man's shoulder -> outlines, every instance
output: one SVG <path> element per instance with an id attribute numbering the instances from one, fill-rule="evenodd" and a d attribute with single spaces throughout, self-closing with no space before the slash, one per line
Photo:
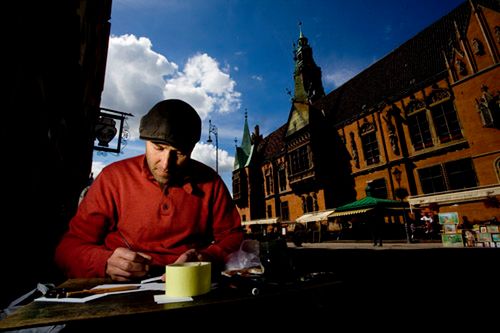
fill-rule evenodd
<path id="1" fill-rule="evenodd" d="M 191 164 L 191 171 L 195 174 L 199 173 L 197 172 L 202 172 L 206 174 L 215 175 L 216 175 L 216 171 L 207 165 L 199 161 L 193 159 L 192 158 L 190 162 Z"/>
<path id="2" fill-rule="evenodd" d="M 195 183 L 202 184 L 207 184 L 209 183 L 214 184 L 218 182 L 222 182 L 222 180 L 215 170 L 209 166 L 199 161 L 192 159 L 190 162 L 189 172 L 189 176 Z"/>

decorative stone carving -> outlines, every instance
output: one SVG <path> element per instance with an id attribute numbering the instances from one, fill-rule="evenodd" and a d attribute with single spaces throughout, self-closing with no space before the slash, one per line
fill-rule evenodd
<path id="1" fill-rule="evenodd" d="M 364 117 L 363 123 L 360 128 L 360 132 L 361 134 L 365 134 L 369 132 L 373 131 L 376 129 L 374 123 L 369 121 L 365 118 Z"/>
<path id="2" fill-rule="evenodd" d="M 433 88 L 432 92 L 428 95 L 427 102 L 429 105 L 433 105 L 440 102 L 447 100 L 451 98 L 451 94 L 449 90 L 443 88 L 439 88 L 436 84 L 431 88 Z"/>
<path id="3" fill-rule="evenodd" d="M 466 75 L 467 74 L 467 70 L 465 64 L 462 60 L 458 59 L 455 62 L 455 66 L 458 73 L 462 75 Z"/>
<path id="4" fill-rule="evenodd" d="M 422 110 L 422 109 L 426 108 L 426 105 L 424 101 L 420 99 L 418 99 L 413 95 L 411 95 L 410 98 L 410 102 L 408 103 L 407 110 L 408 113 L 412 113 L 416 111 Z"/>
<path id="5" fill-rule="evenodd" d="M 382 116 L 385 121 L 387 126 L 389 139 L 392 150 L 394 153 L 399 155 L 398 136 L 397 138 L 396 132 L 396 128 L 394 124 L 393 125 L 393 121 L 394 115 L 393 117 L 392 109 L 390 109 L 386 112 L 386 116 Z"/>
<path id="6" fill-rule="evenodd" d="M 482 43 L 479 39 L 475 38 L 472 41 L 472 46 L 474 54 L 479 55 L 483 55 L 484 53 L 484 47 Z"/>
<path id="7" fill-rule="evenodd" d="M 484 127 L 495 127 L 499 128 L 500 122 L 499 123 L 500 113 L 500 100 L 498 91 L 494 94 L 491 93 L 486 85 L 482 85 L 481 89 L 482 93 L 480 97 L 475 99 L 475 105 L 478 113 L 479 113 Z"/>
<path id="8" fill-rule="evenodd" d="M 360 168 L 359 167 L 359 157 L 357 148 L 355 140 L 355 136 L 354 132 L 350 132 L 351 153 L 352 157 L 352 158 L 355 162 L 356 167 Z"/>

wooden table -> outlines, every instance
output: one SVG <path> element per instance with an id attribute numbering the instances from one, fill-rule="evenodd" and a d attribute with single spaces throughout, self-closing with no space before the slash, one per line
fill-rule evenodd
<path id="1" fill-rule="evenodd" d="M 225 324 L 236 323 L 241 323 L 241 319 L 250 316 L 260 317 L 269 314 L 279 314 L 281 309 L 288 312 L 290 308 L 297 309 L 311 309 L 311 304 L 320 304 L 322 300 L 326 302 L 328 297 L 341 283 L 337 280 L 328 278 L 314 281 L 279 284 L 266 284 L 260 294 L 255 296 L 250 293 L 248 288 L 237 289 L 221 286 L 204 295 L 194 297 L 194 301 L 165 304 L 156 304 L 152 295 L 164 293 L 160 291 L 149 291 L 110 295 L 84 303 L 77 304 L 73 303 L 33 302 L 22 307 L 0 322 L 0 330 L 17 329 L 23 328 L 65 324 L 64 332 L 91 332 L 97 328 L 115 331 L 144 331 L 144 327 L 155 327 L 167 325 L 187 324 L 191 327 L 206 327 L 206 324 L 214 320 Z M 70 279 L 60 286 L 69 289 L 79 290 L 110 282 L 104 279 Z"/>
<path id="2" fill-rule="evenodd" d="M 500 248 L 436 248 L 420 250 L 376 249 L 348 249 L 338 250 L 303 248 L 289 249 L 295 274 L 301 276 L 315 272 L 335 272 L 305 282 L 297 281 L 291 284 L 277 285 L 265 285 L 260 295 L 252 296 L 247 288 L 233 289 L 221 286 L 207 294 L 195 297 L 193 302 L 176 303 L 159 305 L 154 302 L 153 295 L 160 292 L 140 292 L 108 296 L 82 304 L 44 303 L 34 302 L 21 308 L 0 322 L 0 331 L 4 330 L 60 324 L 65 324 L 64 333 L 71 332 L 95 333 L 106 329 L 111 333 L 168 331 L 181 325 L 189 331 L 200 328 L 200 333 L 207 331 L 267 331 L 273 329 L 277 332 L 316 331 L 348 326 L 350 331 L 365 331 L 374 329 L 374 325 L 378 325 L 383 329 L 406 330 L 409 326 L 402 326 L 398 320 L 407 321 L 413 329 L 420 321 L 428 329 L 428 320 L 421 320 L 421 314 L 435 314 L 444 319 L 440 321 L 448 332 L 453 321 L 462 327 L 464 320 L 449 320 L 445 318 L 456 318 L 458 309 L 466 305 L 467 320 L 476 327 L 478 323 L 469 317 L 480 312 L 481 318 L 496 318 L 499 308 L 477 303 L 477 286 L 486 286 L 497 281 L 499 276 Z M 70 289 L 88 288 L 108 281 L 100 279 L 85 280 L 68 280 L 63 286 Z M 481 325 L 488 324 L 494 328 L 495 320 L 482 320 Z"/>

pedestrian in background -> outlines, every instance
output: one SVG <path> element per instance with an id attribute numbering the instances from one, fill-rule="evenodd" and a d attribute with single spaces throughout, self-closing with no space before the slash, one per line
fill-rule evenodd
<path id="1" fill-rule="evenodd" d="M 471 234 L 473 239 L 472 229 L 472 225 L 467 216 L 464 215 L 460 224 L 459 223 L 459 227 L 461 230 L 462 238 L 464 247 L 473 246 L 473 245 L 469 244 L 474 242 L 470 242 Z"/>
<path id="2" fill-rule="evenodd" d="M 385 222 L 383 216 L 379 214 L 375 214 L 370 217 L 370 221 L 369 222 L 371 225 L 373 242 L 373 246 L 378 246 L 382 247 L 383 245 L 383 230 Z"/>

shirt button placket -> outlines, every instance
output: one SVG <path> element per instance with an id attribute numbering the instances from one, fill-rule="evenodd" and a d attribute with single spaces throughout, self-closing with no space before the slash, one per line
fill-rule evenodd
<path id="1" fill-rule="evenodd" d="M 162 215 L 168 215 L 170 214 L 171 204 L 169 198 L 167 197 L 166 199 L 165 197 L 160 206 L 160 211 Z"/>

